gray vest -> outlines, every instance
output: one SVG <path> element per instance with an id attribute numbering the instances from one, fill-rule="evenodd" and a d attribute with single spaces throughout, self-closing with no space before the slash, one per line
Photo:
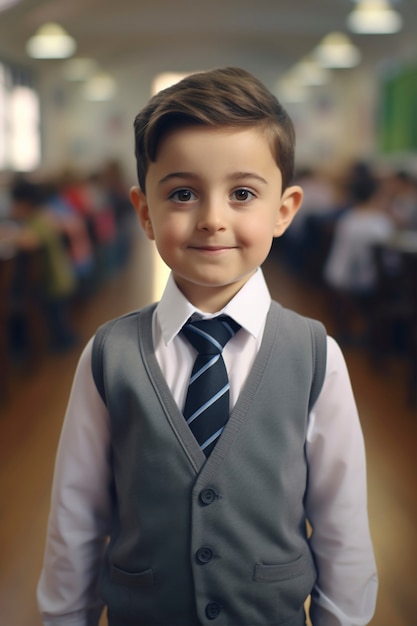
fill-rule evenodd
<path id="1" fill-rule="evenodd" d="M 152 306 L 107 323 L 97 332 L 93 353 L 93 376 L 110 414 L 113 511 L 111 534 L 100 581 L 101 593 L 107 606 L 110 626 L 195 626 L 205 624 L 220 626 L 305 625 L 303 605 L 315 582 L 316 572 L 306 535 L 304 499 L 308 478 L 305 447 L 308 413 L 322 386 L 326 361 L 326 334 L 322 325 L 272 303 L 268 316 L 262 344 L 251 371 L 219 441 L 207 461 L 195 440 L 173 398 L 156 361 L 152 340 Z"/>

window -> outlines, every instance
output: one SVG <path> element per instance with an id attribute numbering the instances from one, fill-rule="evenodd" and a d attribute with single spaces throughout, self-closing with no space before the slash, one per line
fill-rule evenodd
<path id="1" fill-rule="evenodd" d="M 30 72 L 10 67 L 4 63 L 0 63 L 0 170 L 25 171 L 35 170 L 39 166 L 41 157 L 40 148 L 40 124 L 39 97 L 33 85 L 33 78 Z"/>

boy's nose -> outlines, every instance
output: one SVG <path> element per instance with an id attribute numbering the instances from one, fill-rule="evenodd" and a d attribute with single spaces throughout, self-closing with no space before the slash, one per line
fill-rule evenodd
<path id="1" fill-rule="evenodd" d="M 198 228 L 202 230 L 214 231 L 225 229 L 225 212 L 221 205 L 220 201 L 211 200 L 213 201 L 208 201 L 201 205 L 198 222 Z"/>

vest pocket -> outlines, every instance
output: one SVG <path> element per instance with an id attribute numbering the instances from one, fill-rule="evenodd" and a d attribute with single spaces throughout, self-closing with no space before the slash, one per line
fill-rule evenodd
<path id="1" fill-rule="evenodd" d="M 110 580 L 115 583 L 127 586 L 134 587 L 141 587 L 150 586 L 155 584 L 155 575 L 153 570 L 149 569 L 142 572 L 132 573 L 122 570 L 113 565 L 111 568 Z"/>
<path id="2" fill-rule="evenodd" d="M 313 588 L 316 576 L 313 560 L 309 553 L 303 553 L 295 560 L 290 562 L 274 564 L 255 563 L 253 576 L 255 591 L 259 605 L 264 607 L 266 619 L 262 623 L 295 625 L 304 624 L 305 620 L 302 616 L 304 612 L 303 607 L 306 600 Z M 260 585 L 256 583 L 264 583 Z"/>
<path id="3" fill-rule="evenodd" d="M 273 564 L 255 563 L 253 579 L 258 582 L 277 582 L 291 579 L 299 576 L 306 572 L 306 560 L 305 555 L 302 555 L 294 561 L 288 563 L 278 564 Z"/>

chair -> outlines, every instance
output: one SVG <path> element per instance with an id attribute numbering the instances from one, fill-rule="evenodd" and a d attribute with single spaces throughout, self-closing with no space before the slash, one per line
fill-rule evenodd
<path id="1" fill-rule="evenodd" d="M 385 359 L 397 351 L 404 356 L 408 366 L 407 379 L 407 397 L 411 406 L 417 407 L 417 250 L 403 249 L 384 243 L 373 246 L 373 254 L 376 271 L 376 282 L 374 295 L 371 303 L 370 318 L 370 346 L 372 363 L 377 367 L 383 367 Z"/>
<path id="2" fill-rule="evenodd" d="M 0 255 L 0 404 L 5 403 L 8 396 L 8 388 L 10 376 L 10 361 L 8 351 L 8 312 L 9 296 L 12 279 L 14 272 L 15 254 L 6 255 Z"/>
<path id="3" fill-rule="evenodd" d="M 19 250 L 14 259 L 13 273 L 10 284 L 7 309 L 7 318 L 10 323 L 14 320 L 18 322 L 15 334 L 19 335 L 18 339 L 24 352 L 22 356 L 28 369 L 35 367 L 46 345 L 46 328 L 45 321 L 41 306 L 41 295 L 44 276 L 44 249 L 40 247 L 32 250 Z"/>

